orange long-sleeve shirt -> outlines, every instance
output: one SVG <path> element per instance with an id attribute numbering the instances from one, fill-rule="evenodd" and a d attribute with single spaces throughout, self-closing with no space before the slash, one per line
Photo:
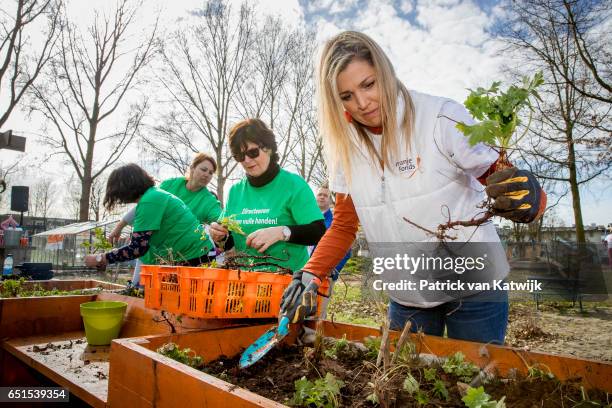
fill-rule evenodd
<path id="1" fill-rule="evenodd" d="M 331 226 L 326 232 L 319 242 L 315 251 L 303 269 L 315 275 L 321 279 L 326 278 L 343 257 L 350 248 L 356 236 L 359 224 L 359 220 L 352 199 L 349 195 L 338 193 L 336 196 L 336 202 L 333 219 Z"/>

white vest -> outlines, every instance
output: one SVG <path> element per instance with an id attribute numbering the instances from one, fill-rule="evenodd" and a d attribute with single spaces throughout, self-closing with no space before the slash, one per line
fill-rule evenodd
<path id="1" fill-rule="evenodd" d="M 352 135 L 360 152 L 351 156 L 351 182 L 348 186 L 341 168 L 330 181 L 330 188 L 335 191 L 350 194 L 368 243 L 400 243 L 437 242 L 436 238 L 403 220 L 403 217 L 434 232 L 438 225 L 447 222 L 449 211 L 451 220 L 469 220 L 482 214 L 483 210 L 477 207 L 485 200 L 484 188 L 474 177 L 465 171 L 465 163 L 457 163 L 454 157 L 463 157 L 462 152 L 452 151 L 451 147 L 462 146 L 463 140 L 450 142 L 448 137 L 460 137 L 456 135 L 441 134 L 439 114 L 446 103 L 457 104 L 451 100 L 410 91 L 415 110 L 415 120 L 410 149 L 406 149 L 403 138 L 399 138 L 399 157 L 394 158 L 392 163 L 385 163 L 384 178 L 376 157 L 372 158 L 364 143 L 358 141 L 355 131 Z M 477 227 L 461 227 L 447 232 L 457 237 L 456 242 L 476 242 L 491 243 L 488 256 L 489 260 L 494 260 L 488 268 L 492 278 L 501 279 L 507 275 L 509 267 L 493 222 Z M 499 157 L 495 151 L 482 145 L 472 148 L 464 147 L 471 161 L 477 160 L 481 163 L 469 163 L 470 168 L 480 175 Z M 432 307 L 452 299 L 425 300 L 417 292 L 407 291 L 400 294 L 388 293 L 396 302 L 409 306 Z M 401 120 L 404 107 L 403 98 L 398 99 L 398 120 Z M 379 152 L 381 137 L 372 134 L 372 141 Z"/>

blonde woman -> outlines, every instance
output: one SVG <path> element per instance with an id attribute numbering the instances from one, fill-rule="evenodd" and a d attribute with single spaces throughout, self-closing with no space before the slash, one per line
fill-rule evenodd
<path id="1" fill-rule="evenodd" d="M 545 205 L 545 196 L 536 179 L 528 172 L 513 168 L 496 172 L 497 151 L 482 144 L 470 147 L 466 139 L 455 127 L 456 121 L 471 122 L 471 118 L 463 106 L 451 100 L 408 90 L 398 79 L 390 61 L 378 44 L 365 34 L 348 31 L 335 36 L 324 47 L 318 69 L 319 125 L 329 159 L 331 189 L 338 194 L 332 226 L 321 240 L 308 263 L 297 273 L 284 295 L 281 310 L 296 322 L 314 313 L 318 285 L 342 258 L 352 243 L 360 222 L 369 244 L 389 252 L 420 248 L 428 242 L 435 246 L 437 239 L 427 232 L 446 222 L 450 213 L 454 220 L 471 220 L 483 211 L 478 206 L 486 197 L 482 184 L 486 184 L 486 193 L 493 198 L 496 214 L 516 222 L 530 222 L 540 215 Z M 449 337 L 475 341 L 503 343 L 507 324 L 508 310 L 507 291 L 499 291 L 492 301 L 482 301 L 475 291 L 421 289 L 415 286 L 389 292 L 389 317 L 393 328 L 399 329 L 410 319 L 413 329 L 440 336 L 446 331 Z M 485 277 L 503 282 L 508 273 L 509 267 L 493 223 L 475 227 L 462 227 L 454 232 L 458 242 L 475 243 L 476 253 L 487 252 Z M 384 272 L 396 278 L 414 279 L 410 272 L 395 266 Z M 415 224 L 406 223 L 403 218 L 411 219 Z"/>

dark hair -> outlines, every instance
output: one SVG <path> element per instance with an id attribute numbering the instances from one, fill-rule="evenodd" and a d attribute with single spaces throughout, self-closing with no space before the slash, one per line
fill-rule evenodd
<path id="1" fill-rule="evenodd" d="M 201 163 L 204 161 L 209 161 L 212 165 L 213 169 L 216 173 L 217 165 L 215 159 L 210 155 L 206 153 L 202 152 L 200 152 L 195 155 L 190 165 L 190 169 L 194 169 L 196 167 Z"/>
<path id="2" fill-rule="evenodd" d="M 278 164 L 279 158 L 277 151 L 277 146 L 274 133 L 267 126 L 262 120 L 255 118 L 250 118 L 242 121 L 233 126 L 229 134 L 229 144 L 232 155 L 238 154 L 245 150 L 248 142 L 250 142 L 271 150 L 271 161 Z"/>
<path id="3" fill-rule="evenodd" d="M 132 163 L 119 167 L 112 171 L 108 179 L 106 189 L 104 200 L 104 205 L 107 210 L 112 210 L 117 203 L 131 203 L 135 202 L 151 187 L 155 185 L 154 179 L 146 171 L 136 164 Z"/>

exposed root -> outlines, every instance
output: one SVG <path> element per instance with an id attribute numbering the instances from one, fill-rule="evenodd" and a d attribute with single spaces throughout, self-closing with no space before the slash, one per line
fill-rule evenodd
<path id="1" fill-rule="evenodd" d="M 227 257 L 222 268 L 227 269 L 234 269 L 241 270 L 239 269 L 251 270 L 258 267 L 267 266 L 272 266 L 277 268 L 277 273 L 282 274 L 292 274 L 291 270 L 276 263 L 271 261 L 285 262 L 289 260 L 289 256 L 287 253 L 287 259 L 278 258 L 267 255 L 263 255 L 259 256 L 242 253 L 238 253 Z M 239 260 L 247 259 L 250 261 L 244 262 L 238 261 Z M 252 260 L 264 260 L 261 262 L 252 262 Z"/>

